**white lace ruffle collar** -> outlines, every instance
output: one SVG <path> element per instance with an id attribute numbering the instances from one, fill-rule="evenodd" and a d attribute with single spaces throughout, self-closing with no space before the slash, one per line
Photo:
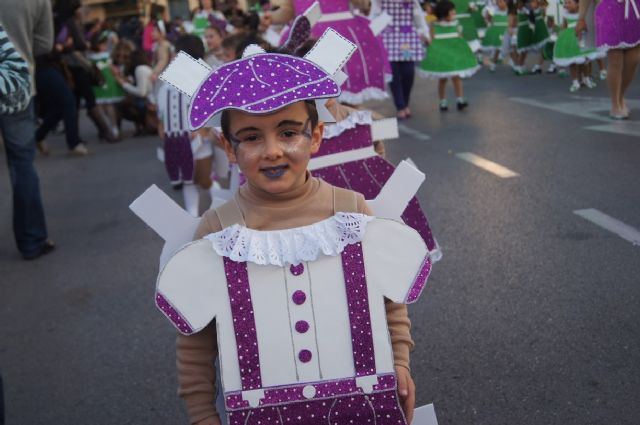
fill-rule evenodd
<path id="1" fill-rule="evenodd" d="M 329 124 L 325 125 L 323 136 L 323 139 L 330 139 L 341 135 L 344 131 L 352 129 L 359 125 L 371 125 L 373 121 L 372 116 L 370 111 L 364 111 L 358 110 L 351 113 L 344 119 L 333 124 Z"/>
<path id="2" fill-rule="evenodd" d="M 328 219 L 306 226 L 275 231 L 258 231 L 236 224 L 216 233 L 209 234 L 204 238 L 210 241 L 215 252 L 219 255 L 237 262 L 250 262 L 260 265 L 273 265 L 277 266 L 296 265 L 306 261 L 314 261 L 322 255 L 333 256 L 340 255 L 346 245 L 360 242 L 364 236 L 366 225 L 375 217 L 354 213 L 338 213 Z"/>

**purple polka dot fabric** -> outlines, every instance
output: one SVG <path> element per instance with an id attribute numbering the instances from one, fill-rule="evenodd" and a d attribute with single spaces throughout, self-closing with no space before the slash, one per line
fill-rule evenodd
<path id="1" fill-rule="evenodd" d="M 379 41 L 370 29 L 370 20 L 361 16 L 353 16 L 352 18 L 332 21 L 330 20 L 316 23 L 311 30 L 311 37 L 318 38 L 325 32 L 327 28 L 331 28 L 356 45 L 357 49 L 347 62 L 343 70 L 348 75 L 348 79 L 342 86 L 343 94 L 349 97 L 344 99 L 352 103 L 356 100 L 360 103 L 367 100 L 379 98 L 385 94 L 385 73 L 390 73 L 390 65 L 388 61 L 388 56 L 383 44 Z M 333 13 L 350 12 L 350 0 L 319 0 L 320 8 L 323 15 Z M 314 2 L 307 0 L 298 0 L 294 2 L 296 14 L 301 14 Z M 376 88 L 377 94 L 371 94 L 366 91 Z"/>
<path id="2" fill-rule="evenodd" d="M 397 394 L 395 390 L 387 390 L 368 395 L 356 394 L 330 399 L 306 401 L 277 406 L 270 406 L 246 409 L 228 412 L 227 416 L 229 425 L 351 425 L 406 425 L 406 420 L 402 411 Z"/>
<path id="3" fill-rule="evenodd" d="M 367 284 L 364 265 L 364 259 L 361 242 L 345 246 L 341 255 L 348 305 L 354 361 L 356 376 L 362 376 L 375 375 L 376 372 L 373 340 L 369 305 Z"/>
<path id="4" fill-rule="evenodd" d="M 248 274 L 246 262 L 235 262 L 227 257 L 223 257 L 224 266 L 230 302 L 238 356 L 243 391 L 262 388 L 261 374 L 256 326 L 250 291 Z"/>
<path id="5" fill-rule="evenodd" d="M 212 72 L 197 91 L 193 98 L 189 117 L 192 128 L 199 128 L 207 123 L 213 115 L 226 109 L 236 109 L 250 113 L 270 113 L 294 102 L 309 99 L 337 97 L 340 93 L 340 89 L 333 79 L 320 67 L 305 59 L 281 54 L 257 54 L 224 65 Z"/>
<path id="6" fill-rule="evenodd" d="M 176 134 L 178 135 L 165 135 L 164 142 L 165 165 L 170 181 L 174 184 L 183 183 L 192 183 L 194 174 L 194 160 L 189 133 Z"/>
<path id="7" fill-rule="evenodd" d="M 189 324 L 182 316 L 169 302 L 162 294 L 158 293 L 156 295 L 156 304 L 165 315 L 175 326 L 178 329 L 184 334 L 189 334 L 193 333 L 193 329 Z"/>
<path id="8" fill-rule="evenodd" d="M 363 194 L 366 199 L 375 199 L 396 168 L 381 156 L 375 156 L 366 159 L 354 161 L 333 166 L 326 167 L 312 171 L 312 174 L 335 186 L 352 190 Z M 358 125 L 352 129 L 348 129 L 338 136 L 330 139 L 323 139 L 320 151 L 313 157 L 318 157 L 358 149 L 373 145 L 370 126 L 364 125 Z M 436 243 L 429 225 L 428 220 L 416 197 L 413 197 L 409 203 L 402 216 L 403 221 L 419 233 L 430 251 L 436 248 Z"/>

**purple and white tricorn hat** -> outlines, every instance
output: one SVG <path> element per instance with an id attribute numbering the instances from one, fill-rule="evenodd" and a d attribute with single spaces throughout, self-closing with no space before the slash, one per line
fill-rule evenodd
<path id="1" fill-rule="evenodd" d="M 303 58 L 275 53 L 267 53 L 256 45 L 251 45 L 244 51 L 243 58 L 226 64 L 213 71 L 203 60 L 196 60 L 184 52 L 180 52 L 161 75 L 160 79 L 172 85 L 185 94 L 191 97 L 189 116 L 190 127 L 194 130 L 205 126 L 219 126 L 221 112 L 228 109 L 235 109 L 250 113 L 261 114 L 271 113 L 295 102 L 315 99 L 320 119 L 327 122 L 335 121 L 323 104 L 330 98 L 338 97 L 341 93 L 340 86 L 347 78 L 341 69 L 357 47 L 335 31 L 329 28 Z"/>

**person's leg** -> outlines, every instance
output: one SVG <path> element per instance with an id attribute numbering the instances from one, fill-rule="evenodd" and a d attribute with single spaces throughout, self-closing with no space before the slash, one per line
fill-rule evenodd
<path id="1" fill-rule="evenodd" d="M 51 73 L 50 90 L 52 99 L 55 99 L 54 107 L 58 112 L 63 120 L 67 145 L 69 150 L 73 150 L 76 146 L 82 142 L 79 135 L 79 126 L 76 100 L 72 91 L 68 85 L 61 72 L 52 68 Z"/>
<path id="2" fill-rule="evenodd" d="M 410 114 L 409 106 L 411 93 L 415 78 L 415 63 L 412 61 L 402 62 L 402 88 L 405 105 L 404 111 L 408 114 Z"/>
<path id="3" fill-rule="evenodd" d="M 452 78 L 454 89 L 456 96 L 458 99 L 462 99 L 464 96 L 463 87 L 463 83 L 461 78 L 456 76 Z"/>
<path id="4" fill-rule="evenodd" d="M 623 110 L 623 105 L 621 95 L 622 77 L 624 62 L 624 54 L 622 49 L 612 49 L 607 52 L 608 64 L 608 69 L 607 82 L 612 106 L 611 109 L 611 115 L 617 115 L 622 114 Z"/>
<path id="5" fill-rule="evenodd" d="M 438 93 L 440 101 L 446 99 L 446 86 L 447 80 L 446 78 L 442 78 L 438 80 Z"/>
<path id="6" fill-rule="evenodd" d="M 203 189 L 209 189 L 212 184 L 211 176 L 212 170 L 212 157 L 208 157 L 204 158 L 195 160 L 194 183 Z"/>
<path id="7" fill-rule="evenodd" d="M 445 78 L 440 78 L 438 81 L 438 89 L 439 103 L 439 107 L 440 111 L 447 111 L 448 109 L 448 103 L 446 97 L 446 89 L 447 79 Z"/>
<path id="8" fill-rule="evenodd" d="M 3 137 L 12 186 L 13 196 L 13 227 L 15 239 L 19 250 L 25 258 L 37 256 L 47 243 L 47 232 L 43 206 L 41 198 L 38 175 L 33 164 L 35 153 L 35 121 L 34 104 L 33 99 L 27 109 L 22 112 L 10 115 L 0 115 L 0 130 Z"/>
<path id="9" fill-rule="evenodd" d="M 624 98 L 626 91 L 633 80 L 639 63 L 640 63 L 640 45 L 629 49 L 625 49 L 623 52 L 624 56 L 620 94 L 621 105 L 627 114 Z"/>
<path id="10" fill-rule="evenodd" d="M 402 112 L 406 106 L 406 104 L 403 95 L 402 84 L 403 86 L 402 77 L 402 62 L 393 61 L 390 62 L 392 70 L 392 80 L 389 84 L 392 94 L 394 102 L 395 107 L 398 112 L 399 116 L 404 117 L 404 112 Z"/>

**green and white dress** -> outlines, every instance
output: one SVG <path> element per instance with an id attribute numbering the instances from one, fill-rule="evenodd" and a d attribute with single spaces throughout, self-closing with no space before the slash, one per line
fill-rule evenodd
<path id="1" fill-rule="evenodd" d="M 492 21 L 485 33 L 485 35 L 482 41 L 482 50 L 488 53 L 492 53 L 503 48 L 503 40 L 508 28 L 508 15 L 506 11 L 496 10 L 492 17 Z"/>
<path id="2" fill-rule="evenodd" d="M 433 23 L 434 34 L 432 42 L 427 51 L 426 58 L 422 61 L 418 70 L 419 75 L 428 78 L 442 78 L 459 77 L 464 78 L 472 76 L 480 68 L 473 52 L 466 41 L 461 35 L 458 21 L 450 22 L 437 22 Z"/>
<path id="3" fill-rule="evenodd" d="M 547 24 L 546 23 L 545 16 L 544 12 L 542 8 L 538 8 L 534 11 L 535 19 L 533 41 L 534 49 L 538 50 L 544 47 L 549 41 L 550 36 Z"/>
<path id="4" fill-rule="evenodd" d="M 462 36 L 468 43 L 473 52 L 479 50 L 481 46 L 480 43 L 478 33 L 474 19 L 470 11 L 470 4 L 469 0 L 451 0 L 454 4 L 456 12 L 456 18 L 462 28 Z"/>
<path id="5" fill-rule="evenodd" d="M 560 32 L 556 41 L 553 53 L 553 62 L 559 66 L 567 66 L 575 64 L 583 64 L 589 61 L 601 58 L 607 55 L 605 51 L 593 48 L 589 49 L 580 47 L 578 39 L 575 33 L 575 29 L 578 18 L 578 14 L 570 14 L 566 13 L 565 18 L 568 27 Z"/>
<path id="6" fill-rule="evenodd" d="M 487 23 L 484 16 L 484 12 L 486 8 L 486 0 L 478 0 L 470 2 L 471 5 L 475 5 L 475 9 L 470 12 L 477 30 L 480 39 L 484 38 L 485 34 L 485 31 L 487 27 Z"/>
<path id="7" fill-rule="evenodd" d="M 93 86 L 93 90 L 97 104 L 103 104 L 116 103 L 122 100 L 125 96 L 124 92 L 112 73 L 110 56 L 108 52 L 101 52 L 97 53 L 93 53 L 89 55 L 90 60 L 94 63 L 101 72 L 104 78 L 104 84 L 101 86 Z"/>
<path id="8" fill-rule="evenodd" d="M 517 13 L 518 24 L 517 31 L 517 41 L 516 48 L 518 53 L 522 53 L 534 49 L 532 48 L 534 41 L 534 25 L 530 22 L 529 17 L 529 10 L 526 8 L 520 8 Z"/>

